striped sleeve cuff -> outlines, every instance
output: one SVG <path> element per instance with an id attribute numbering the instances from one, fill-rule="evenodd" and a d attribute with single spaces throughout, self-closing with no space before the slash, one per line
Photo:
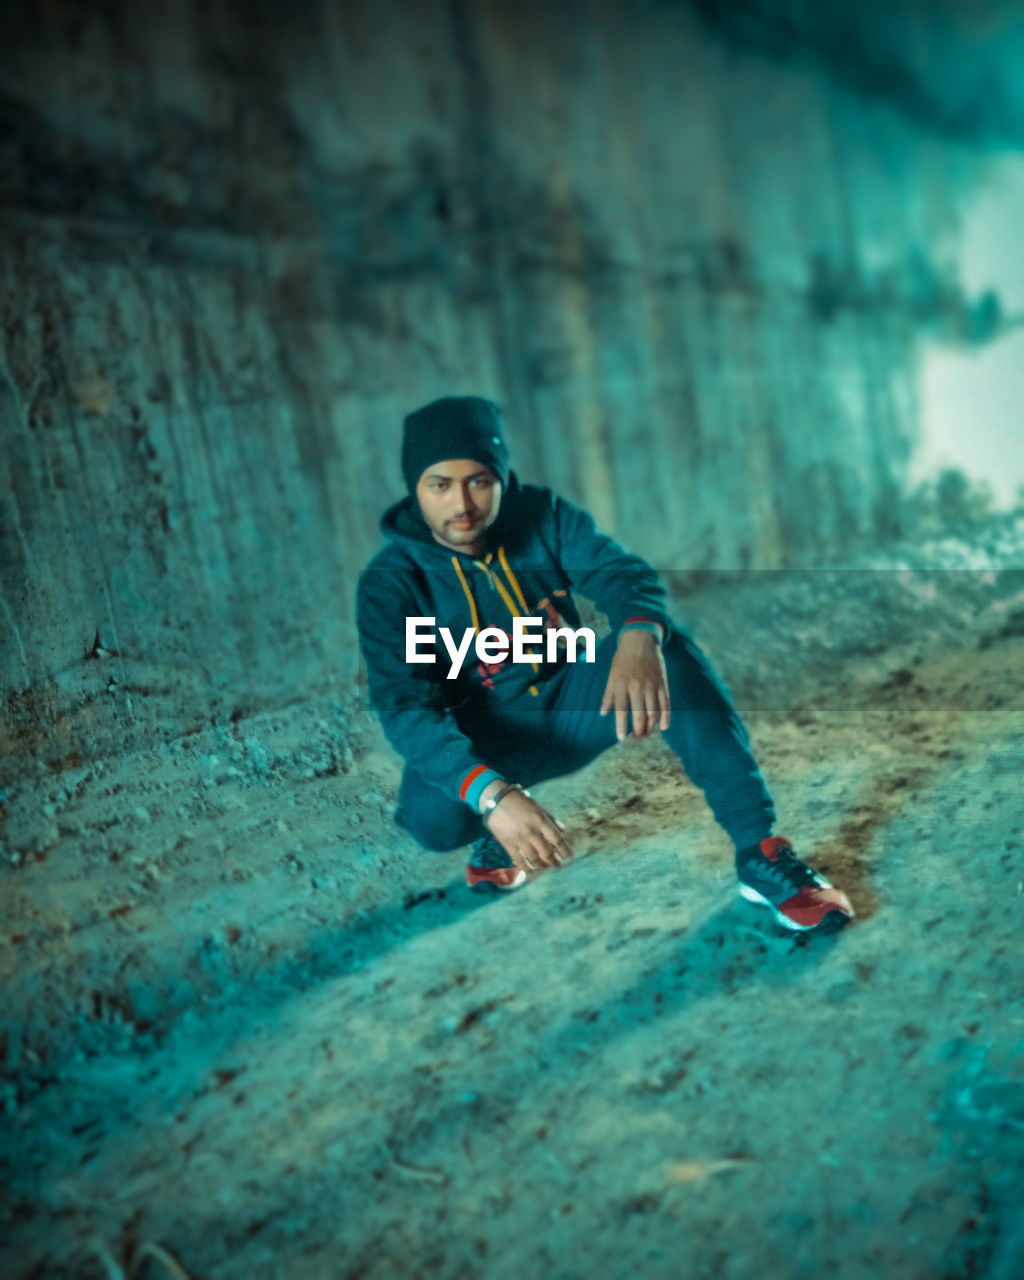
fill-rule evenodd
<path id="1" fill-rule="evenodd" d="M 503 777 L 500 773 L 484 765 L 478 765 L 468 772 L 462 780 L 459 791 L 460 798 L 476 811 L 479 811 L 480 798 L 487 785 Z"/>
<path id="2" fill-rule="evenodd" d="M 630 630 L 643 629 L 655 634 L 660 643 L 664 641 L 664 629 L 662 624 L 652 619 L 641 617 L 634 617 L 626 620 L 619 629 L 619 636 L 623 631 Z"/>

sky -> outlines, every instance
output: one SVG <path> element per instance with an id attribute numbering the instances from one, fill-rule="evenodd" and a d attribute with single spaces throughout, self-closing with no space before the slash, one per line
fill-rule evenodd
<path id="1" fill-rule="evenodd" d="M 919 371 L 922 445 L 913 464 L 913 479 L 921 483 L 945 467 L 956 467 L 990 487 L 995 507 L 1005 509 L 1024 499 L 1024 269 L 1024 154 L 1011 154 L 993 162 L 989 180 L 965 208 L 960 247 L 960 269 L 965 295 L 975 298 L 990 290 L 998 295 L 1005 322 L 995 339 L 976 347 L 950 346 L 933 339 L 923 342 Z"/>

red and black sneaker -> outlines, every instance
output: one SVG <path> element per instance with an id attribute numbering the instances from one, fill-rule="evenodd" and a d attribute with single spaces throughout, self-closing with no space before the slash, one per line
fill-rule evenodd
<path id="1" fill-rule="evenodd" d="M 745 900 L 770 907 L 779 923 L 786 928 L 795 931 L 817 930 L 823 933 L 836 932 L 856 915 L 846 895 L 796 857 L 789 841 L 785 837 L 771 836 L 736 853 L 736 868 L 740 883 L 739 891 Z"/>
<path id="2" fill-rule="evenodd" d="M 466 883 L 476 892 L 488 892 L 492 890 L 511 891 L 521 886 L 527 879 L 526 872 L 517 866 L 510 856 L 492 835 L 486 834 L 475 842 L 466 871 Z"/>

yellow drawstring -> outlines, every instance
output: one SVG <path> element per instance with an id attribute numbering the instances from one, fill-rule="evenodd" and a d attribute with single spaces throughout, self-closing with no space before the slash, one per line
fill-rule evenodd
<path id="1" fill-rule="evenodd" d="M 511 569 L 502 546 L 498 551 L 499 559 L 515 591 L 520 604 L 525 614 L 530 613 L 525 598 L 516 578 Z M 530 684 L 530 694 L 536 696 L 538 692 L 537 686 Z M 531 663 L 535 672 L 539 669 L 537 663 Z"/>
<path id="2" fill-rule="evenodd" d="M 529 611 L 522 591 L 508 563 L 502 546 L 498 553 L 500 562 L 505 571 L 524 613 L 519 613 L 516 604 L 497 575 L 489 566 L 494 553 L 488 553 L 485 561 L 475 560 L 474 563 L 483 570 L 500 594 L 514 618 L 528 615 Z M 451 559 L 469 604 L 475 633 L 479 634 L 479 618 L 474 597 L 457 558 L 453 556 Z M 537 696 L 539 692 L 535 684 L 529 686 L 530 695 Z M 539 668 L 539 664 L 531 659 L 531 665 L 536 673 Z"/>
<path id="3" fill-rule="evenodd" d="M 499 559 L 515 591 L 524 615 L 528 614 L 529 610 L 522 591 L 508 563 L 503 547 L 499 547 L 498 553 Z"/>
<path id="4" fill-rule="evenodd" d="M 453 556 L 451 559 L 462 586 L 470 607 L 472 620 L 475 633 L 479 634 L 479 620 L 475 601 L 457 558 Z"/>
<path id="5" fill-rule="evenodd" d="M 517 609 L 514 601 L 497 575 L 491 570 L 486 562 L 478 560 L 473 562 L 485 572 L 501 595 L 503 599 L 513 616 L 513 617 L 520 616 Z"/>

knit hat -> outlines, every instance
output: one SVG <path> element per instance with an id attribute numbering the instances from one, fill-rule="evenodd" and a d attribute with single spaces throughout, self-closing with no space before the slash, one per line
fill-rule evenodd
<path id="1" fill-rule="evenodd" d="M 498 406 L 489 400 L 475 396 L 440 398 L 405 416 L 402 450 L 402 470 L 409 492 L 414 495 L 418 479 L 430 465 L 442 460 L 468 458 L 485 464 L 497 474 L 504 489 L 508 486 L 509 470 L 506 446 L 503 437 Z"/>

